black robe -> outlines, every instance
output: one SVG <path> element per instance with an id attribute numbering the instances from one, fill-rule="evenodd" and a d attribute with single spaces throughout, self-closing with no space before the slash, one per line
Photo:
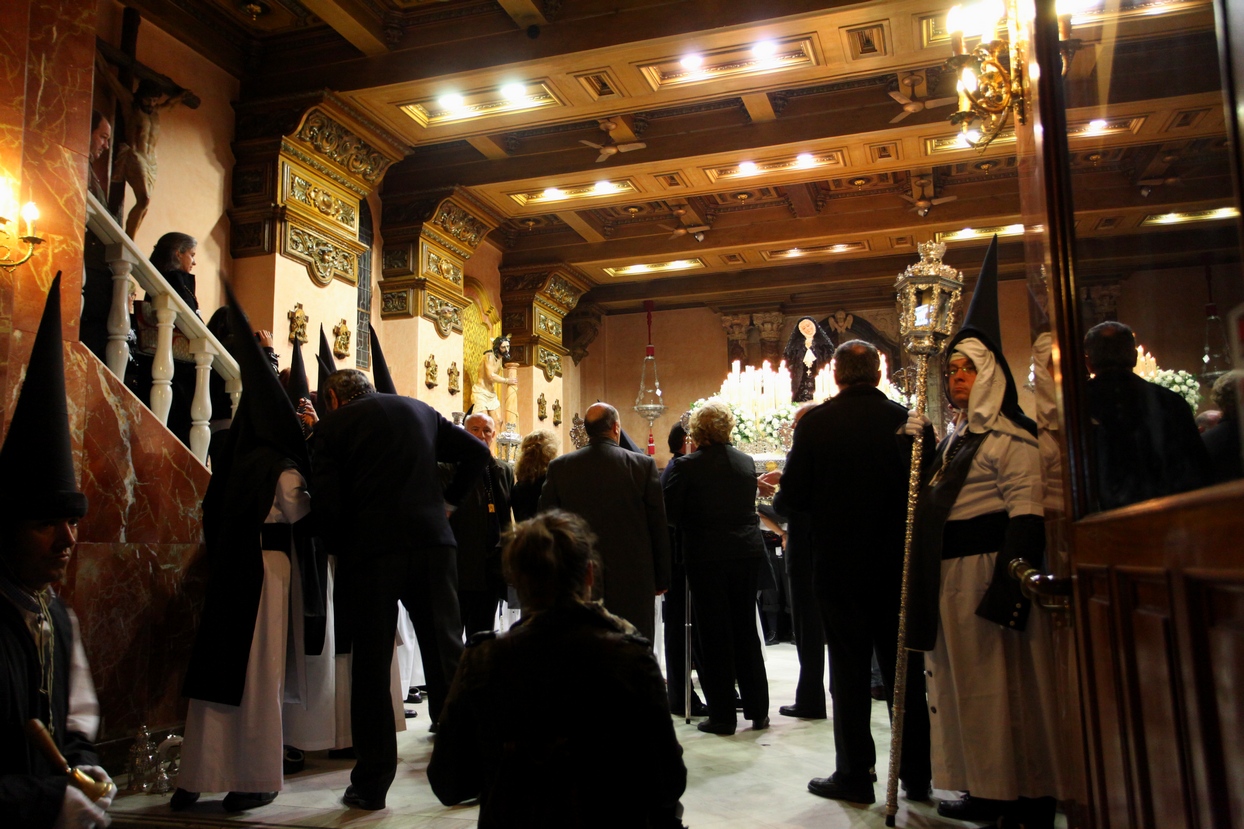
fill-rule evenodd
<path id="1" fill-rule="evenodd" d="M 27 740 L 24 729 L 28 719 L 37 718 L 51 725 L 55 742 L 70 765 L 99 765 L 93 746 L 86 736 L 67 729 L 70 666 L 73 647 L 72 625 L 68 614 L 58 597 L 49 603 L 54 633 L 54 680 L 50 711 L 46 700 L 38 693 L 41 679 L 38 655 L 34 641 L 19 610 L 6 597 L 0 596 L 0 700 L 0 813 L 4 826 L 16 829 L 46 829 L 53 825 L 61 809 L 68 777 L 54 768 Z"/>

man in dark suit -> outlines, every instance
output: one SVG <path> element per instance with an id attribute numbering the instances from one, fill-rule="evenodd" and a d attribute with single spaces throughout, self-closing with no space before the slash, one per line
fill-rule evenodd
<path id="1" fill-rule="evenodd" d="M 458 597 L 464 629 L 467 636 L 483 631 L 493 631 L 499 603 L 505 596 L 505 585 L 501 568 L 501 536 L 512 527 L 510 496 L 514 483 L 514 473 L 508 463 L 493 458 L 473 483 L 449 520 L 457 545 Z M 496 433 L 493 419 L 482 411 L 466 416 L 464 428 L 491 449 Z M 454 470 L 447 464 L 444 469 L 451 474 Z"/>
<path id="2" fill-rule="evenodd" d="M 430 715 L 434 726 L 462 651 L 462 629 L 456 591 L 455 541 L 447 517 L 482 472 L 490 457 L 484 444 L 419 401 L 401 396 L 375 393 L 365 374 L 348 368 L 329 375 L 324 389 L 328 413 L 315 429 L 312 490 L 323 531 L 338 554 L 337 609 L 351 635 L 353 652 L 351 715 L 357 761 L 343 802 L 364 809 L 383 809 L 386 792 L 396 772 L 397 752 L 389 684 L 399 599 L 409 611 L 421 651 L 427 683 Z M 442 493 L 437 461 L 457 464 L 456 472 Z"/>
<path id="3" fill-rule="evenodd" d="M 1135 335 L 1129 326 L 1113 320 L 1093 326 L 1084 337 L 1087 370 L 1095 375 L 1087 384 L 1087 396 L 1096 460 L 1097 495 L 1101 509 L 1112 509 L 1152 498 L 1193 490 L 1214 482 L 1210 461 L 1195 424 L 1192 409 L 1180 395 L 1136 375 L 1133 370 L 1137 360 Z"/>
<path id="4" fill-rule="evenodd" d="M 655 632 L 654 597 L 665 593 L 670 583 L 670 546 L 662 491 L 653 459 L 619 447 L 621 428 L 617 410 L 608 404 L 596 402 L 585 413 L 584 425 L 590 445 L 551 461 L 540 499 L 540 511 L 557 508 L 578 514 L 586 520 L 598 539 L 603 572 L 599 575 L 593 595 L 603 597 L 606 609 L 632 623 L 650 643 Z"/>
<path id="5" fill-rule="evenodd" d="M 823 797 L 865 803 L 876 802 L 869 771 L 877 760 L 871 732 L 871 655 L 875 648 L 885 681 L 887 699 L 892 698 L 904 545 L 911 438 L 897 434 L 909 417 L 905 408 L 888 400 L 877 387 L 880 380 L 879 354 L 873 345 L 855 339 L 839 346 L 835 353 L 835 379 L 841 390 L 835 397 L 805 415 L 796 428 L 793 445 L 781 480 L 783 501 L 812 517 L 816 593 L 820 602 L 830 656 L 836 768 L 832 777 L 812 779 L 808 790 Z M 922 664 L 915 654 L 909 664 L 901 775 L 909 799 L 928 799 L 931 774 L 928 718 Z M 837 486 L 848 474 L 850 487 Z M 932 429 L 928 428 L 924 439 L 933 441 Z"/>
<path id="6" fill-rule="evenodd" d="M 773 509 L 787 520 L 787 531 L 784 541 L 787 577 L 789 582 L 793 632 L 800 668 L 794 704 L 780 706 L 779 713 L 786 716 L 808 719 L 826 719 L 825 666 L 826 641 L 823 622 L 814 582 L 814 553 L 811 514 L 790 509 L 787 500 L 787 492 L 784 487 L 773 499 Z M 816 406 L 809 401 L 794 412 L 793 422 L 796 427 L 805 415 Z"/>

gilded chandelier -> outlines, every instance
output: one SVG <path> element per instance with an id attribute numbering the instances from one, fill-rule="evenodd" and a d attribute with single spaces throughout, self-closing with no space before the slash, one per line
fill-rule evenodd
<path id="1" fill-rule="evenodd" d="M 945 66 L 957 76 L 958 109 L 948 119 L 960 128 L 964 143 L 982 152 L 1003 131 L 1013 110 L 1016 122 L 1026 124 L 1026 77 L 1024 69 L 1028 45 L 1015 0 L 982 0 L 969 6 L 955 6 L 948 12 L 946 25 L 951 37 L 952 55 Z M 979 38 L 979 42 L 969 50 L 967 40 Z M 999 31 L 1005 25 L 1005 38 L 999 37 Z"/>

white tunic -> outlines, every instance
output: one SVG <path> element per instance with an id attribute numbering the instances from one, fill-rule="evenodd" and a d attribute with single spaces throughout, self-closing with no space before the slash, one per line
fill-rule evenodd
<path id="1" fill-rule="evenodd" d="M 926 655 L 934 788 L 956 791 L 969 790 L 974 796 L 999 800 L 1062 795 L 1057 760 L 1058 725 L 1051 630 L 1047 612 L 1033 606 L 1024 632 L 1006 629 L 974 614 L 993 575 L 996 552 L 942 561 L 939 629 L 935 649 Z M 949 520 L 962 520 L 1002 510 L 1012 517 L 1043 514 L 1039 453 L 1035 442 L 991 431 L 978 450 Z"/>
<path id="2" fill-rule="evenodd" d="M 291 609 L 291 562 L 284 551 L 263 550 L 264 576 L 241 702 L 236 706 L 190 699 L 177 786 L 190 792 L 269 792 L 283 789 L 282 707 L 285 693 L 288 625 Z M 264 523 L 294 523 L 310 513 L 310 500 L 302 474 L 293 469 L 284 471 L 278 479 L 273 506 Z M 292 609 L 299 618 L 302 612 L 300 604 Z"/>

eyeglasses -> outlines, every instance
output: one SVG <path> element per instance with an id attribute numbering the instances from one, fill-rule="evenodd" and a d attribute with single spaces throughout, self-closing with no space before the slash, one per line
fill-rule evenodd
<path id="1" fill-rule="evenodd" d="M 978 373 L 976 367 L 970 364 L 966 364 L 958 366 L 950 366 L 947 370 L 947 377 L 952 378 L 961 373 L 962 373 L 966 376 L 974 376 Z"/>

